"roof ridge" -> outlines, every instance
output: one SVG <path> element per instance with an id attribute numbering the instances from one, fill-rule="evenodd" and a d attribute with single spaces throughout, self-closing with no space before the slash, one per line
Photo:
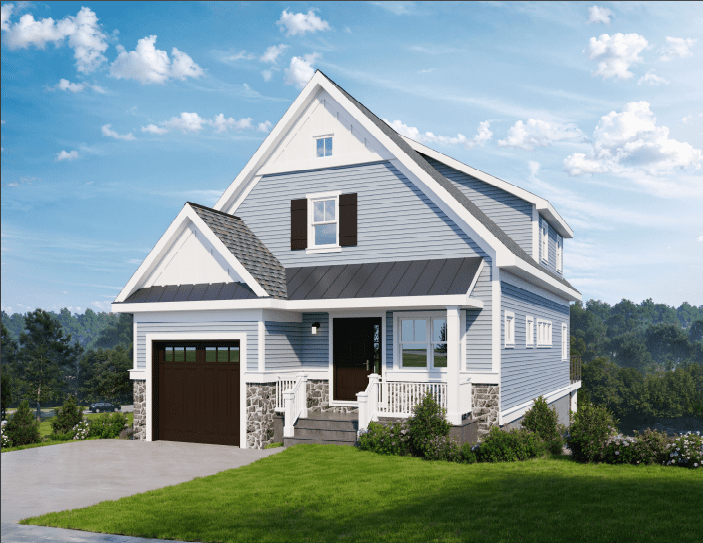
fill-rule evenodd
<path id="1" fill-rule="evenodd" d="M 215 213 L 225 216 L 229 218 L 233 218 L 241 221 L 242 219 L 240 217 L 218 210 L 196 203 L 187 201 L 186 204 L 206 210 Z"/>

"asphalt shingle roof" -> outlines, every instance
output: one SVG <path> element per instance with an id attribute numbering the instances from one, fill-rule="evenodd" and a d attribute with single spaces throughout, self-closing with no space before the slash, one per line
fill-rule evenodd
<path id="1" fill-rule="evenodd" d="M 269 295 L 275 298 L 286 299 L 286 271 L 279 261 L 247 226 L 241 218 L 194 203 L 188 202 L 198 215 L 218 237 L 228 249 Z"/>
<path id="2" fill-rule="evenodd" d="M 461 204 L 515 255 L 527 262 L 569 288 L 576 290 L 568 281 L 540 265 L 477 206 L 453 184 L 435 169 L 394 130 L 385 122 L 380 119 L 367 108 L 330 79 L 324 73 L 319 72 L 324 76 L 341 92 L 370 120 L 421 168 L 428 174 L 454 198 Z"/>

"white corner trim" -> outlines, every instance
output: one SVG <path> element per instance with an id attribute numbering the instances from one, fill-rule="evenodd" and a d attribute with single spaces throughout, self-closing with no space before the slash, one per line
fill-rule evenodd
<path id="1" fill-rule="evenodd" d="M 494 261 L 492 265 L 492 275 L 491 279 L 492 297 L 492 353 L 492 372 L 499 373 L 501 365 L 501 312 L 502 306 L 501 299 L 500 276 L 500 271 Z"/>
<path id="2" fill-rule="evenodd" d="M 262 319 L 258 321 L 258 372 L 265 372 L 265 324 L 262 317 Z"/>
<path id="3" fill-rule="evenodd" d="M 501 412 L 502 420 L 502 424 L 507 424 L 516 420 L 523 416 L 534 404 L 534 399 Z M 581 381 L 579 381 L 553 391 L 547 394 L 543 395 L 547 403 L 551 403 L 559 399 L 575 390 L 581 389 Z"/>
<path id="4" fill-rule="evenodd" d="M 532 256 L 535 262 L 539 262 L 539 256 L 540 248 L 539 241 L 540 229 L 539 222 L 540 218 L 539 213 L 535 204 L 533 204 L 532 209 L 532 219 L 531 223 L 532 229 Z"/>

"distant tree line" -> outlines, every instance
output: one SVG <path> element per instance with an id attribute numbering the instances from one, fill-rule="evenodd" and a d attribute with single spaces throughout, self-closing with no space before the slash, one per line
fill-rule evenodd
<path id="1" fill-rule="evenodd" d="M 585 305 L 580 302 L 571 305 L 571 354 L 582 358 L 584 363 L 582 373 L 583 389 L 580 394 L 592 403 L 608 407 L 616 416 L 671 417 L 693 414 L 703 417 L 703 306 L 696 307 L 685 302 L 678 308 L 654 303 L 650 298 L 639 304 L 624 299 L 613 306 L 597 300 L 589 300 Z"/>
<path id="2" fill-rule="evenodd" d="M 80 405 L 102 401 L 118 403 L 131 400 L 132 388 L 128 370 L 132 368 L 132 315 L 96 313 L 89 309 L 82 315 L 73 315 L 65 308 L 58 314 L 38 309 L 24 315 L 16 314 L 9 316 L 2 311 L 1 373 L 2 383 L 1 393 L 3 414 L 6 407 L 17 405 L 26 398 L 39 414 L 42 406 L 61 405 L 70 393 Z"/>

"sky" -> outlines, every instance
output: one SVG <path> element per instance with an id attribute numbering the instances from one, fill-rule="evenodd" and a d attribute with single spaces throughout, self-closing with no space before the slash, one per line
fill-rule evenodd
<path id="1" fill-rule="evenodd" d="M 109 311 L 111 303 L 187 201 L 213 206 L 318 68 L 396 130 L 458 160 L 549 200 L 576 233 L 564 242 L 564 276 L 588 299 L 618 303 L 622 300 L 703 305 L 703 3 L 432 3 L 414 2 L 270 3 L 2 2 L 1 86 L 1 306 L 8 313 L 34 310 Z"/>

